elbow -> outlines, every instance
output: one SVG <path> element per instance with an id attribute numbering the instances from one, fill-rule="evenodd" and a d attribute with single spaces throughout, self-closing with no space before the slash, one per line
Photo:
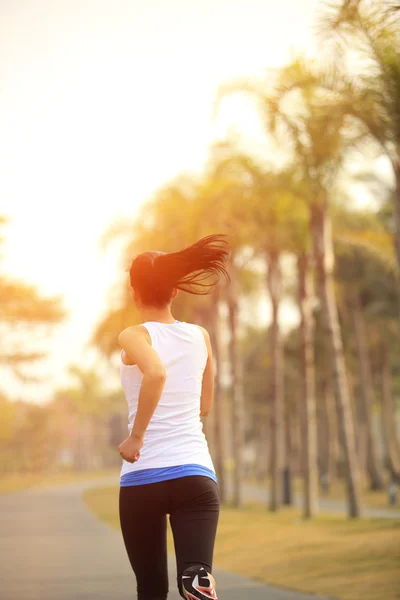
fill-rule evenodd
<path id="1" fill-rule="evenodd" d="M 204 417 L 208 416 L 211 411 L 213 404 L 213 399 L 212 397 L 210 398 L 203 398 L 201 399 L 200 408 L 200 417 Z"/>
<path id="2" fill-rule="evenodd" d="M 205 417 L 209 415 L 211 408 L 205 409 L 206 408 L 202 408 L 200 411 L 200 415 L 201 417 Z"/>
<path id="3" fill-rule="evenodd" d="M 149 369 L 145 374 L 148 378 L 154 381 L 163 382 L 165 382 L 166 378 L 166 373 L 165 369 L 161 368 L 156 368 L 154 369 Z"/>

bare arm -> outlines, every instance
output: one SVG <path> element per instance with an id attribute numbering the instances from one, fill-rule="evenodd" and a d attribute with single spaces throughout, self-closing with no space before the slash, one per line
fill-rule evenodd
<path id="1" fill-rule="evenodd" d="M 213 404 L 214 394 L 214 369 L 212 351 L 210 337 L 206 329 L 199 327 L 203 333 L 208 353 L 207 363 L 203 374 L 202 389 L 200 407 L 200 416 L 207 416 L 210 412 Z"/>
<path id="2" fill-rule="evenodd" d="M 119 343 L 133 364 L 136 364 L 143 373 L 143 379 L 139 394 L 137 411 L 130 437 L 143 440 L 147 428 L 160 399 L 165 384 L 166 376 L 166 372 L 158 354 L 152 347 L 148 337 L 148 331 L 139 325 L 138 327 L 130 327 L 121 332 L 118 339 Z"/>

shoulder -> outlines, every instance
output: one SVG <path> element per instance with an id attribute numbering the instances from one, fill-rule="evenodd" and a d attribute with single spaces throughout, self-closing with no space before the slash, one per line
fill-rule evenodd
<path id="1" fill-rule="evenodd" d="M 210 336 L 206 328 L 203 327 L 199 325 L 193 325 L 198 329 L 199 329 L 203 336 L 208 350 L 210 353 L 211 349 L 211 343 Z"/>
<path id="2" fill-rule="evenodd" d="M 195 325 L 202 333 L 205 339 L 208 340 L 210 339 L 210 336 L 206 328 L 203 327 L 199 325 Z"/>
<path id="3" fill-rule="evenodd" d="M 123 347 L 126 342 L 128 342 L 140 339 L 144 339 L 151 342 L 150 335 L 148 331 L 145 326 L 140 325 L 135 326 L 131 326 L 126 328 L 119 334 L 118 339 L 119 344 Z"/>

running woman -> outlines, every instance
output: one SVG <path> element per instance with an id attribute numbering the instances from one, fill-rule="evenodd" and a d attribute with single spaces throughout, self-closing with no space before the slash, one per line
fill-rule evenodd
<path id="1" fill-rule="evenodd" d="M 136 577 L 138 600 L 166 600 L 169 586 L 167 564 L 167 514 L 172 528 L 176 556 L 177 584 L 180 595 L 188 600 L 217 599 L 212 571 L 213 554 L 220 507 L 217 479 L 200 418 L 209 414 L 213 403 L 214 374 L 210 337 L 205 329 L 194 324 L 177 321 L 171 313 L 171 303 L 179 290 L 200 295 L 210 292 L 222 274 L 228 279 L 224 264 L 230 252 L 222 235 L 211 235 L 176 253 L 146 252 L 136 257 L 130 267 L 130 281 L 134 302 L 140 313 L 143 324 L 126 328 L 119 336 L 121 351 L 121 381 L 129 409 L 129 437 L 118 446 L 123 459 L 120 482 L 119 507 L 120 524 L 127 554 Z M 215 277 L 210 284 L 210 275 Z"/>

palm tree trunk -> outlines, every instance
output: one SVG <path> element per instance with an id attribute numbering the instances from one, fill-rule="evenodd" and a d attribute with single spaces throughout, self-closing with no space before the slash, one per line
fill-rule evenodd
<path id="1" fill-rule="evenodd" d="M 360 368 L 360 377 L 362 408 L 362 419 L 366 432 L 367 468 L 371 489 L 376 490 L 384 488 L 384 480 L 377 450 L 377 445 L 373 429 L 372 412 L 374 403 L 373 392 L 373 387 L 367 340 L 366 326 L 363 314 L 363 310 L 359 298 L 355 297 L 352 301 L 351 306 L 351 311 L 353 320 L 358 357 Z"/>
<path id="2" fill-rule="evenodd" d="M 222 366 L 221 353 L 221 344 L 219 318 L 219 312 L 220 294 L 217 287 L 212 295 L 212 317 L 210 323 L 210 336 L 215 364 L 214 409 L 214 429 L 215 451 L 214 461 L 218 480 L 219 493 L 222 504 L 226 501 L 225 455 L 225 437 L 224 433 L 225 413 L 225 401 L 221 384 L 221 370 Z"/>
<path id="3" fill-rule="evenodd" d="M 314 205 L 311 214 L 311 225 L 314 255 L 321 302 L 325 318 L 334 369 L 334 373 L 340 419 L 342 424 L 344 451 L 346 466 L 346 475 L 349 517 L 359 517 L 361 512 L 360 505 L 360 477 L 356 449 L 354 427 L 352 415 L 349 388 L 346 372 L 344 357 L 342 337 L 339 323 L 337 306 L 335 296 L 333 275 L 334 259 L 331 224 L 327 209 L 318 205 Z"/>
<path id="4" fill-rule="evenodd" d="M 365 474 L 369 475 L 368 470 L 368 431 L 365 414 L 363 398 L 361 392 L 361 402 L 355 406 L 354 420 L 355 424 L 357 452 L 360 472 L 360 476 L 363 478 Z"/>
<path id="5" fill-rule="evenodd" d="M 393 211 L 396 231 L 395 236 L 394 243 L 395 249 L 398 268 L 398 274 L 400 278 L 400 159 L 396 160 L 398 161 L 394 160 L 392 162 L 395 178 L 394 205 L 394 209 Z"/>
<path id="6" fill-rule="evenodd" d="M 312 298 L 311 291 L 312 281 L 307 254 L 300 254 L 297 263 L 298 269 L 299 303 L 301 318 L 301 353 L 303 377 L 303 404 L 304 438 L 303 449 L 304 457 L 303 461 L 304 471 L 304 502 L 303 513 L 305 518 L 312 518 L 317 512 L 318 480 L 317 441 L 316 406 L 315 379 L 315 363 L 314 350 Z"/>
<path id="7" fill-rule="evenodd" d="M 296 439 L 292 435 L 292 426 L 293 398 L 288 399 L 287 395 L 284 399 L 284 419 L 283 423 L 284 427 L 284 450 L 283 455 L 285 460 L 285 464 L 283 476 L 284 485 L 283 494 L 283 504 L 288 505 L 293 505 L 293 461 L 294 449 L 293 445 Z"/>
<path id="8" fill-rule="evenodd" d="M 230 266 L 230 284 L 227 288 L 227 298 L 229 318 L 230 336 L 230 342 L 229 346 L 231 369 L 232 399 L 232 432 L 234 469 L 233 480 L 233 505 L 240 508 L 242 501 L 242 497 L 241 490 L 243 478 L 243 460 L 242 460 L 244 448 L 244 405 L 243 382 L 243 367 L 239 349 L 238 338 L 238 283 L 234 263 L 234 257 L 232 257 L 232 263 Z"/>
<path id="9" fill-rule="evenodd" d="M 381 385 L 382 415 L 383 437 L 385 441 L 387 459 L 390 472 L 393 478 L 400 482 L 400 446 L 397 434 L 397 423 L 395 407 L 392 395 L 392 386 L 390 358 L 387 343 L 384 343 L 382 354 L 382 364 Z"/>
<path id="10" fill-rule="evenodd" d="M 323 383 L 323 387 L 322 391 L 323 397 L 322 407 L 323 419 L 325 425 L 324 430 L 325 439 L 324 441 L 326 452 L 326 460 L 321 475 L 328 476 L 328 486 L 334 481 L 337 475 L 337 467 L 339 456 L 339 434 L 338 429 L 336 400 L 334 394 L 331 375 L 329 374 Z"/>
<path id="11" fill-rule="evenodd" d="M 295 394 L 295 401 L 289 416 L 290 427 L 291 447 L 292 454 L 291 457 L 291 472 L 294 477 L 298 476 L 301 472 L 301 456 L 302 437 L 300 427 L 300 401 L 299 394 Z"/>
<path id="12" fill-rule="evenodd" d="M 267 260 L 268 268 L 267 283 L 272 305 L 271 346 L 272 367 L 271 372 L 272 395 L 271 418 L 271 477 L 270 510 L 277 511 L 282 501 L 282 481 L 283 447 L 284 391 L 283 386 L 283 346 L 280 329 L 279 320 L 279 310 L 282 294 L 282 277 L 280 265 L 279 254 L 275 253 L 267 253 Z"/>
<path id="13" fill-rule="evenodd" d="M 256 449 L 257 449 L 255 470 L 256 468 L 256 478 L 259 480 L 265 480 L 269 472 L 268 466 L 270 462 L 271 434 L 270 429 L 270 421 L 267 417 L 264 410 L 258 409 L 257 417 L 256 436 Z"/>

